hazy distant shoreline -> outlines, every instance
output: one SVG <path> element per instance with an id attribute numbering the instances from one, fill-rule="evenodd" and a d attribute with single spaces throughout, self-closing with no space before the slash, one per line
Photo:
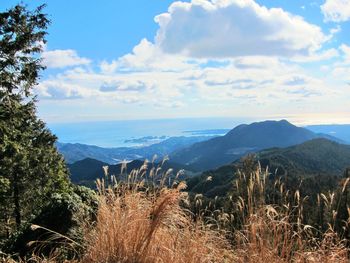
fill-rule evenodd
<path id="1" fill-rule="evenodd" d="M 223 135 L 229 130 L 242 123 L 249 123 L 250 120 L 237 119 L 231 118 L 194 118 L 192 119 L 172 119 L 150 120 L 117 121 L 95 122 L 73 123 L 61 123 L 47 124 L 53 133 L 58 137 L 58 141 L 64 143 L 77 143 L 100 146 L 101 147 L 132 147 L 150 144 L 152 140 L 156 143 L 170 137 L 187 136 L 185 137 L 196 136 L 202 136 Z"/>
<path id="2" fill-rule="evenodd" d="M 77 143 L 100 146 L 101 147 L 135 147 L 148 145 L 159 142 L 171 137 L 184 136 L 204 136 L 223 135 L 231 129 L 240 124 L 252 122 L 256 120 L 233 118 L 193 118 L 191 119 L 171 119 L 149 120 L 110 121 L 96 122 L 70 123 L 60 123 L 48 124 L 49 127 L 61 143 Z M 346 141 L 350 141 L 350 125 L 341 125 L 325 124 L 323 125 L 315 125 L 303 126 L 314 132 L 332 135 Z"/>

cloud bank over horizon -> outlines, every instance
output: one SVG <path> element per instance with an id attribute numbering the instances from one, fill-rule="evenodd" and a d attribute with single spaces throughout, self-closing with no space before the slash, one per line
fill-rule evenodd
<path id="1" fill-rule="evenodd" d="M 190 2 L 176 2 L 170 5 L 167 12 L 157 15 L 155 21 L 159 27 L 153 39 L 143 38 L 129 53 L 114 59 L 97 61 L 81 56 L 74 50 L 45 50 L 43 57 L 49 73 L 40 83 L 36 90 L 40 100 L 42 112 L 50 105 L 66 108 L 61 111 L 76 113 L 72 118 L 79 119 L 79 114 L 96 118 L 103 115 L 123 119 L 171 117 L 238 116 L 242 117 L 283 115 L 310 116 L 324 114 L 340 114 L 345 115 L 349 113 L 346 97 L 350 96 L 349 84 L 350 78 L 350 43 L 337 43 L 337 36 L 341 31 L 341 24 L 330 25 L 327 30 L 323 25 L 310 23 L 305 18 L 280 8 L 268 8 L 252 0 L 194 0 Z M 350 5 L 338 0 L 343 13 L 335 15 L 339 10 L 327 0 L 318 11 L 325 16 L 325 23 L 334 22 L 343 22 L 348 19 L 346 9 Z M 50 112 L 46 112 L 47 118 L 50 119 Z"/>

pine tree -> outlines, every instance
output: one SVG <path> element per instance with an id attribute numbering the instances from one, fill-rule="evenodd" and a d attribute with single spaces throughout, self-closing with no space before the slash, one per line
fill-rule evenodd
<path id="1" fill-rule="evenodd" d="M 46 31 L 49 21 L 43 11 L 44 6 L 39 7 L 33 11 L 28 11 L 24 5 L 18 5 L 8 11 L 0 13 L 0 185 L 1 189 L 0 214 L 1 220 L 5 221 L 3 225 L 14 224 L 18 227 L 38 213 L 43 206 L 49 202 L 51 196 L 55 193 L 67 191 L 70 187 L 67 170 L 63 158 L 57 151 L 55 146 L 56 138 L 45 125 L 36 115 L 36 98 L 33 94 L 32 90 L 38 82 L 40 71 L 44 69 L 40 56 L 45 39 Z"/>

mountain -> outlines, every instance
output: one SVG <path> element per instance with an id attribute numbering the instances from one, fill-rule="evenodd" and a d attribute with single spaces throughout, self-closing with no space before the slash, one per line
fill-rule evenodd
<path id="1" fill-rule="evenodd" d="M 92 158 L 103 162 L 110 163 L 115 163 L 120 155 L 128 148 L 104 148 L 96 146 L 77 143 L 62 143 L 58 142 L 56 145 L 59 152 L 64 156 L 65 160 L 69 164 L 87 158 Z"/>
<path id="2" fill-rule="evenodd" d="M 126 160 L 145 159 L 152 159 L 154 155 L 158 155 L 159 158 L 169 154 L 174 151 L 186 147 L 195 143 L 213 138 L 215 136 L 192 136 L 190 137 L 180 136 L 178 137 L 171 137 L 161 142 L 147 146 L 141 147 L 129 147 L 107 148 L 76 143 L 57 143 L 57 147 L 60 153 L 63 154 L 67 163 L 71 163 L 88 158 L 99 160 L 110 164 L 114 164 L 126 159 Z"/>
<path id="3" fill-rule="evenodd" d="M 295 126 L 285 120 L 279 121 L 272 121 L 256 122 L 249 125 L 239 125 L 224 136 L 213 138 L 209 140 L 197 143 L 183 149 L 178 150 L 170 155 L 170 159 L 175 162 L 190 165 L 199 170 L 205 170 L 212 169 L 231 162 L 238 159 L 246 154 L 259 151 L 263 149 L 274 147 L 286 147 L 302 143 L 306 141 L 324 136 L 303 128 Z"/>
<path id="4" fill-rule="evenodd" d="M 281 175 L 290 174 L 296 175 L 301 174 L 313 175 L 320 174 L 327 174 L 335 176 L 342 174 L 347 167 L 350 167 L 350 145 L 339 144 L 339 143 L 322 138 L 319 138 L 294 146 L 283 149 L 270 149 L 261 151 L 257 154 L 257 158 L 263 167 L 270 166 L 273 170 L 277 169 L 277 173 Z"/>
<path id="5" fill-rule="evenodd" d="M 120 176 L 121 172 L 122 164 L 110 165 L 108 163 L 97 160 L 91 158 L 87 158 L 67 165 L 71 175 L 71 181 L 76 184 L 82 185 L 94 188 L 96 179 L 105 177 L 104 176 L 103 166 L 108 166 L 109 175 L 115 175 L 119 179 L 125 179 Z M 177 163 L 166 162 L 161 166 L 163 172 L 171 168 L 173 170 L 172 174 L 176 174 L 180 170 L 184 169 L 184 174 L 182 175 L 182 179 L 196 175 L 196 174 L 191 167 L 175 164 Z M 132 170 L 140 168 L 144 163 L 144 161 L 138 160 L 133 160 L 135 161 L 128 162 L 126 166 L 126 171 L 123 172 L 129 174 Z M 160 163 L 155 163 L 153 167 L 160 167 Z M 148 166 L 149 170 L 152 166 L 149 162 Z"/>
<path id="6" fill-rule="evenodd" d="M 322 138 L 317 138 L 301 144 L 285 148 L 275 148 L 259 151 L 255 156 L 257 161 L 259 161 L 263 170 L 268 166 L 271 173 L 281 176 L 286 176 L 290 178 L 316 178 L 316 181 L 327 180 L 325 184 L 333 185 L 338 182 L 333 177 L 341 176 L 346 169 L 350 166 L 350 146 L 341 144 Z M 232 186 L 232 181 L 234 178 L 234 174 L 239 168 L 240 164 L 239 160 L 235 162 L 221 167 L 215 170 L 205 172 L 198 176 L 189 179 L 188 184 L 188 190 L 194 192 L 201 193 L 210 197 L 218 195 L 225 195 Z M 210 176 L 210 180 L 206 179 Z"/>

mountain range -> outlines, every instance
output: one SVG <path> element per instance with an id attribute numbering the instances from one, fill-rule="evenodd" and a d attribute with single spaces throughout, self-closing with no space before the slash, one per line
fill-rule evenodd
<path id="1" fill-rule="evenodd" d="M 264 149 L 274 147 L 285 147 L 301 143 L 316 138 L 325 138 L 342 143 L 342 141 L 328 134 L 315 133 L 305 128 L 295 126 L 284 120 L 280 121 L 270 121 L 258 122 L 248 125 L 244 124 L 236 127 L 223 136 L 189 136 L 171 137 L 161 142 L 146 146 L 140 147 L 130 147 L 104 148 L 96 146 L 76 143 L 57 143 L 57 148 L 64 156 L 67 163 L 71 163 L 88 158 L 95 159 L 110 164 L 115 164 L 125 160 L 137 160 L 152 159 L 155 154 L 160 158 L 169 155 L 172 162 L 190 166 L 195 170 L 200 170 L 202 171 L 215 168 L 238 159 L 244 155 Z"/>
<path id="2" fill-rule="evenodd" d="M 334 180 L 335 177 L 340 177 L 346 169 L 350 167 L 350 145 L 345 145 L 322 138 L 318 138 L 296 145 L 285 148 L 274 148 L 261 151 L 255 154 L 255 160 L 260 162 L 262 169 L 268 168 L 272 175 L 289 177 L 291 179 L 305 179 L 311 177 L 317 178 L 316 181 L 322 178 L 329 178 L 328 184 L 336 184 L 337 180 Z M 220 167 L 214 170 L 203 172 L 202 175 L 188 179 L 188 190 L 197 193 L 201 193 L 209 197 L 219 196 L 227 193 L 232 186 L 234 175 L 240 167 L 240 161 L 238 160 L 229 164 Z"/>
<path id="3" fill-rule="evenodd" d="M 96 146 L 77 143 L 62 143 L 58 142 L 56 145 L 60 153 L 63 154 L 67 163 L 71 163 L 88 158 L 95 159 L 110 164 L 115 164 L 125 160 L 133 160 L 137 159 L 141 160 L 148 159 L 152 159 L 154 155 L 157 155 L 160 159 L 174 151 L 188 146 L 194 143 L 210 139 L 215 136 L 193 136 L 189 137 L 183 136 L 178 137 L 171 137 L 161 142 L 143 147 L 128 147 L 106 148 Z"/>
<path id="4" fill-rule="evenodd" d="M 176 163 L 189 165 L 197 169 L 202 171 L 216 168 L 222 165 L 232 162 L 249 153 L 257 152 L 263 149 L 275 147 L 286 147 L 299 144 L 317 138 L 326 138 L 339 142 L 343 141 L 329 135 L 319 134 L 313 132 L 305 128 L 295 126 L 284 119 L 280 121 L 272 121 L 256 122 L 249 125 L 244 124 L 238 126 L 223 136 L 210 139 L 210 140 L 199 142 L 185 148 L 177 150 L 170 155 L 170 159 Z"/>
<path id="5" fill-rule="evenodd" d="M 125 158 L 123 154 L 128 153 L 137 160 L 130 161 L 127 166 L 127 172 L 141 167 L 143 163 L 135 151 L 151 158 L 159 150 L 161 155 L 175 149 L 170 156 L 170 162 L 166 162 L 162 169 L 166 170 L 172 168 L 176 174 L 179 170 L 186 170 L 182 178 L 187 178 L 190 191 L 204 193 L 210 195 L 225 193 L 231 185 L 234 172 L 238 170 L 239 159 L 248 154 L 253 153 L 264 168 L 268 167 L 278 175 L 299 176 L 314 176 L 322 174 L 333 176 L 339 176 L 350 164 L 350 146 L 342 144 L 342 141 L 329 135 L 318 134 L 303 128 L 295 126 L 284 120 L 279 121 L 267 121 L 238 126 L 223 136 L 211 138 L 205 141 L 203 137 L 180 137 L 170 138 L 160 143 L 136 149 L 132 148 L 113 148 L 107 149 L 94 146 L 89 146 L 77 144 L 59 144 L 59 149 L 65 153 L 66 158 L 70 156 L 82 158 L 84 156 L 89 156 L 87 158 L 68 164 L 72 181 L 78 184 L 94 187 L 95 179 L 103 177 L 103 166 L 109 166 L 110 174 L 120 175 L 122 164 L 111 164 L 100 159 L 111 160 L 115 161 L 116 153 Z M 205 181 L 209 176 L 213 179 L 209 182 Z M 97 156 L 100 160 L 89 157 Z"/>

